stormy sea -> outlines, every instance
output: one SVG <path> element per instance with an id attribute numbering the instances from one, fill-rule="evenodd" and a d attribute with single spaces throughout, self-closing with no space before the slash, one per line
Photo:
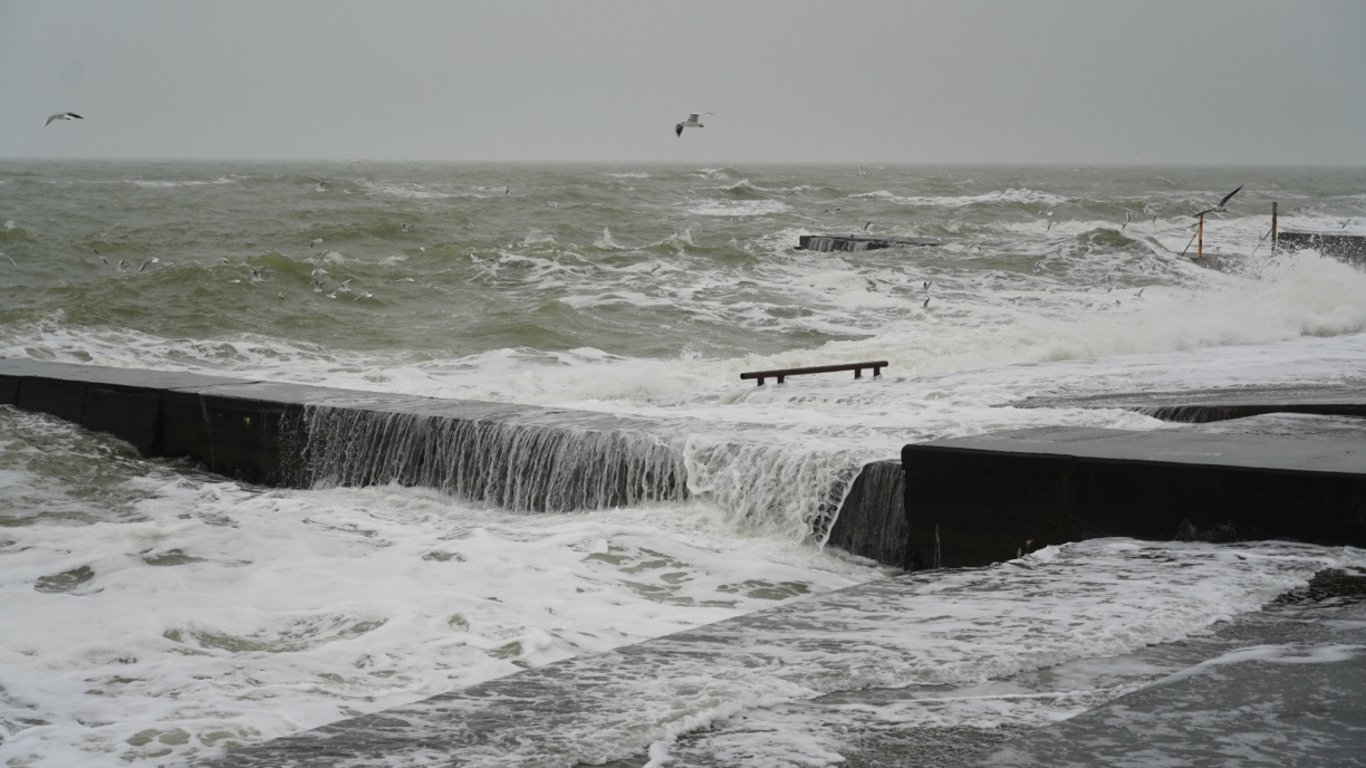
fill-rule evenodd
<path id="1" fill-rule="evenodd" d="M 234 482 L 184 462 L 143 458 L 129 445 L 45 415 L 0 408 L 0 766 L 185 765 L 340 720 L 779 606 L 824 605 L 848 586 L 898 582 L 903 605 L 790 667 L 689 699 L 640 700 L 573 729 L 457 765 L 574 767 L 583 764 L 838 766 L 848 745 L 872 732 L 956 734 L 986 743 L 1071 717 L 1224 651 L 1230 629 L 1301 619 L 1315 574 L 1366 569 L 1366 550 L 1282 542 L 1219 544 L 1098 539 L 1053 546 L 989 568 L 911 574 L 828 547 L 822 536 L 861 465 L 896 458 L 905 443 L 1053 424 L 1156 431 L 1172 425 L 1121 409 L 1020 406 L 1027 399 L 1262 386 L 1366 385 L 1366 270 L 1315 251 L 1271 248 L 1271 205 L 1282 229 L 1366 234 L 1366 169 L 1294 168 L 505 164 L 352 162 L 0 162 L 0 356 L 597 412 L 669 426 L 688 493 L 628 507 L 532 513 L 400 484 L 279 489 Z M 936 244 L 844 252 L 799 250 L 799 237 L 822 233 L 921 238 Z M 810 375 L 757 386 L 740 372 L 885 359 L 882 376 Z M 859 643 L 894 636 L 905 654 L 872 675 Z M 1232 432 L 1295 431 L 1290 417 L 1222 426 Z M 1314 427 L 1363 435 L 1359 422 L 1323 420 Z M 1241 186 L 1222 212 L 1193 217 Z"/>

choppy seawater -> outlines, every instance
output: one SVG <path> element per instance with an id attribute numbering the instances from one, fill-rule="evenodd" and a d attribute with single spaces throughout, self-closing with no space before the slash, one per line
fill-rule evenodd
<path id="1" fill-rule="evenodd" d="M 892 571 L 821 548 L 806 532 L 862 461 L 894 458 L 907 441 L 1056 423 L 1154 430 L 1165 425 L 1127 411 L 1013 408 L 1009 403 L 1032 395 L 1366 381 L 1366 273 L 1312 252 L 1271 254 L 1265 239 L 1274 200 L 1284 229 L 1366 232 L 1366 170 L 1290 169 L 562 166 L 401 164 L 24 163 L 0 161 L 0 356 L 194 372 L 443 397 L 564 406 L 687 424 L 688 502 L 546 516 L 515 514 L 411 488 L 280 490 L 243 486 L 178 465 L 144 460 L 120 443 L 45 417 L 0 408 L 0 763 L 40 766 L 176 763 L 535 667 L 892 575 Z M 1135 605 L 1120 616 L 1052 602 L 1020 665 L 1009 623 L 950 641 L 957 685 L 986 684 L 1031 668 L 1095 668 L 1097 658 L 1201 634 L 1329 567 L 1366 566 L 1360 551 L 1266 543 L 1239 560 L 1206 545 L 1161 546 L 1162 557 L 1210 573 L 1162 592 L 1174 625 L 1147 608 L 1151 556 L 1124 558 L 1129 542 L 1061 547 L 1068 568 L 1042 567 L 1033 595 L 1095 594 L 1096 605 Z M 951 590 L 925 584 L 926 607 L 1034 616 L 1030 599 L 1002 588 L 1008 570 L 989 569 Z M 795 251 L 798 235 L 863 231 L 944 239 L 943 247 L 832 254 Z M 780 387 L 739 381 L 741 370 L 888 359 L 882 378 L 796 377 Z M 1242 183 L 1227 213 L 1207 219 L 1205 249 L 1239 257 L 1242 267 L 1218 271 L 1179 257 L 1193 235 L 1191 215 Z M 980 725 L 1001 713 L 934 708 L 935 727 Z M 942 664 L 929 654 L 905 668 L 909 686 Z M 777 726 L 736 749 L 794 741 Z M 1002 717 L 1018 725 L 1066 715 L 1064 708 Z M 574 765 L 569 754 L 536 756 L 546 765 Z M 662 765 L 672 733 L 659 733 Z"/>

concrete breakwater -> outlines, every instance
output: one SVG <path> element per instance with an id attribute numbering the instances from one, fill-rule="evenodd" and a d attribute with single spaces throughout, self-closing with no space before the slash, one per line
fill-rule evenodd
<path id="1" fill-rule="evenodd" d="M 849 765 L 958 764 L 966 745 L 984 749 L 1011 736 L 1012 730 L 913 726 L 883 715 L 943 698 L 948 683 L 926 672 L 966 668 L 980 656 L 1027 672 L 1007 698 L 1065 698 L 1075 695 L 1076 677 L 1026 671 L 1075 648 L 1071 615 L 1050 615 L 1050 606 L 1088 600 L 1076 615 L 1106 615 L 1110 593 L 1091 594 L 1085 577 L 1076 592 L 1048 602 L 1069 580 L 1035 581 L 1025 566 L 901 574 L 598 654 L 578 657 L 226 752 L 203 762 L 204 767 L 472 764 L 490 756 L 571 756 L 583 765 L 642 766 L 662 734 L 679 734 L 679 748 L 717 757 L 688 765 L 736 766 L 729 738 L 748 746 L 765 720 L 724 717 L 781 701 L 776 711 L 818 734 L 825 726 Z M 1151 409 L 1201 423 L 1210 414 L 1281 414 L 1289 404 L 1314 402 L 1300 434 L 1222 434 L 1183 428 L 1147 431 L 1049 428 L 907 445 L 898 459 L 869 463 L 853 481 L 828 538 L 830 545 L 909 569 L 990 563 L 1051 543 L 1098 535 L 1276 538 L 1366 546 L 1366 461 L 1357 427 L 1314 429 L 1313 422 L 1359 412 L 1361 400 L 1352 391 L 1282 392 L 1269 396 L 1130 396 L 1088 401 L 1090 407 Z M 255 482 L 280 484 L 397 482 L 426 483 L 522 509 L 543 511 L 686 495 L 683 469 L 667 444 L 667 425 L 580 412 L 402 396 L 178 374 L 0 359 L 0 404 L 47 413 L 124 438 L 146 455 L 188 457 L 217 472 Z M 1261 666 L 1214 664 L 1076 719 L 1003 746 L 1047 759 L 1063 752 L 1085 763 L 1103 750 L 1119 761 L 1159 748 L 1171 756 L 1205 755 L 1231 732 L 1260 739 L 1271 726 L 1289 744 L 1285 756 L 1333 765 L 1360 751 L 1361 655 L 1341 654 L 1312 665 L 1272 660 Z M 1349 612 L 1317 625 L 1297 610 L 1274 635 L 1247 635 L 1266 626 L 1266 616 L 1232 628 L 1228 648 L 1359 647 L 1362 612 Z M 1007 602 L 1027 604 L 1002 643 L 964 647 L 959 657 L 935 654 L 978 621 L 998 625 Z M 1099 626 L 1144 648 L 1164 639 L 1148 604 Z M 1269 683 L 1287 696 L 1288 708 L 1250 713 L 1242 703 Z M 1138 556 L 1140 566 L 1126 575 L 1148 588 L 1161 563 Z M 1226 646 L 1201 637 L 1185 664 L 1197 664 Z M 1168 590 L 1187 583 L 1171 574 L 1198 565 L 1168 566 Z M 1153 741 L 1149 725 L 1159 719 L 1172 737 Z M 1170 643 L 1153 658 L 1154 669 L 1170 661 Z M 1341 578 L 1359 593 L 1360 573 Z"/>
<path id="2" fill-rule="evenodd" d="M 127 441 L 146 457 L 187 458 L 213 472 L 251 483 L 289 487 L 396 483 L 425 486 L 516 511 L 550 512 L 599 508 L 686 497 L 683 463 L 653 423 L 587 412 L 386 394 L 185 374 L 48 363 L 0 359 L 0 403 L 50 414 Z"/>
<path id="3" fill-rule="evenodd" d="M 687 498 L 686 469 L 667 424 L 582 411 L 385 394 L 207 376 L 0 359 L 0 403 L 51 414 L 125 440 L 149 457 L 188 458 L 217 473 L 252 483 L 292 487 L 398 483 L 428 487 L 516 511 L 543 512 L 594 509 Z M 1366 547 L 1366 455 L 1358 435 L 1311 428 L 1297 436 L 1221 434 L 1180 429 L 1143 432 L 1049 428 L 907 445 L 900 457 L 866 464 L 852 482 L 828 531 L 812 531 L 836 548 L 905 570 L 991 564 L 1045 546 L 1097 536 L 1146 538 L 1279 539 Z M 1195 423 L 1270 413 L 1299 413 L 1306 418 L 1363 416 L 1366 402 L 1356 391 L 1335 389 L 1123 396 L 1021 404 L 1121 407 Z"/>
<path id="4" fill-rule="evenodd" d="M 1298 232 L 1281 230 L 1277 236 L 1276 244 L 1279 249 L 1295 249 L 1312 248 L 1325 255 L 1356 265 L 1366 265 L 1366 235 L 1319 232 Z"/>
<path id="5" fill-rule="evenodd" d="M 604 508 L 687 498 L 686 468 L 668 424 L 583 411 L 387 394 L 176 373 L 4 359 L 0 360 L 0 403 L 52 415 L 126 440 L 144 456 L 192 460 L 207 470 L 246 482 L 282 487 L 359 486 L 393 482 L 430 488 L 515 511 L 550 512 Z M 857 477 L 831 531 L 811 531 L 841 549 L 888 564 L 902 565 L 906 541 L 899 462 L 879 462 Z"/>
<path id="6" fill-rule="evenodd" d="M 909 514 L 908 559 L 921 567 L 972 566 L 1007 560 L 1046 545 L 1104 536 L 1157 540 L 1184 539 L 1214 541 L 1288 540 L 1330 545 L 1366 546 L 1366 452 L 1359 437 L 1235 435 L 1176 430 L 1131 431 L 1060 427 L 1032 429 L 903 447 L 906 504 Z"/>

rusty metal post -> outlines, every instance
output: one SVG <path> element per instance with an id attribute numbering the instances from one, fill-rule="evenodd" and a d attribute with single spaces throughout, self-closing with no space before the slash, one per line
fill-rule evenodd
<path id="1" fill-rule="evenodd" d="M 1206 214 L 1202 213 L 1199 216 L 1197 239 L 1197 259 L 1201 259 L 1203 256 L 1203 235 L 1205 215 Z"/>

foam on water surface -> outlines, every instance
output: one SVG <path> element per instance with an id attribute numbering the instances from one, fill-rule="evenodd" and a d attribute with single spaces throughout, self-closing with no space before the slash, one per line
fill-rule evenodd
<path id="1" fill-rule="evenodd" d="M 57 765 L 76 743 L 90 752 L 81 764 L 184 753 L 249 742 L 465 686 L 574 655 L 588 654 L 877 576 L 878 570 L 795 545 L 735 536 L 704 507 L 673 505 L 597 514 L 521 516 L 463 505 L 444 495 L 387 487 L 301 492 L 254 489 L 127 458 L 118 480 L 74 503 L 85 520 L 51 511 L 36 521 L 5 517 L 3 585 L 8 625 L 24 631 L 6 634 L 2 716 L 9 735 L 0 753 L 20 762 Z M 27 442 L 53 429 L 50 419 L 9 411 L 3 414 L 5 473 L 22 486 L 46 470 Z M 105 440 L 92 436 L 76 442 L 70 471 L 104 451 Z M 169 745 L 162 736 L 182 731 L 191 737 Z M 142 744 L 138 733 L 160 734 Z"/>

